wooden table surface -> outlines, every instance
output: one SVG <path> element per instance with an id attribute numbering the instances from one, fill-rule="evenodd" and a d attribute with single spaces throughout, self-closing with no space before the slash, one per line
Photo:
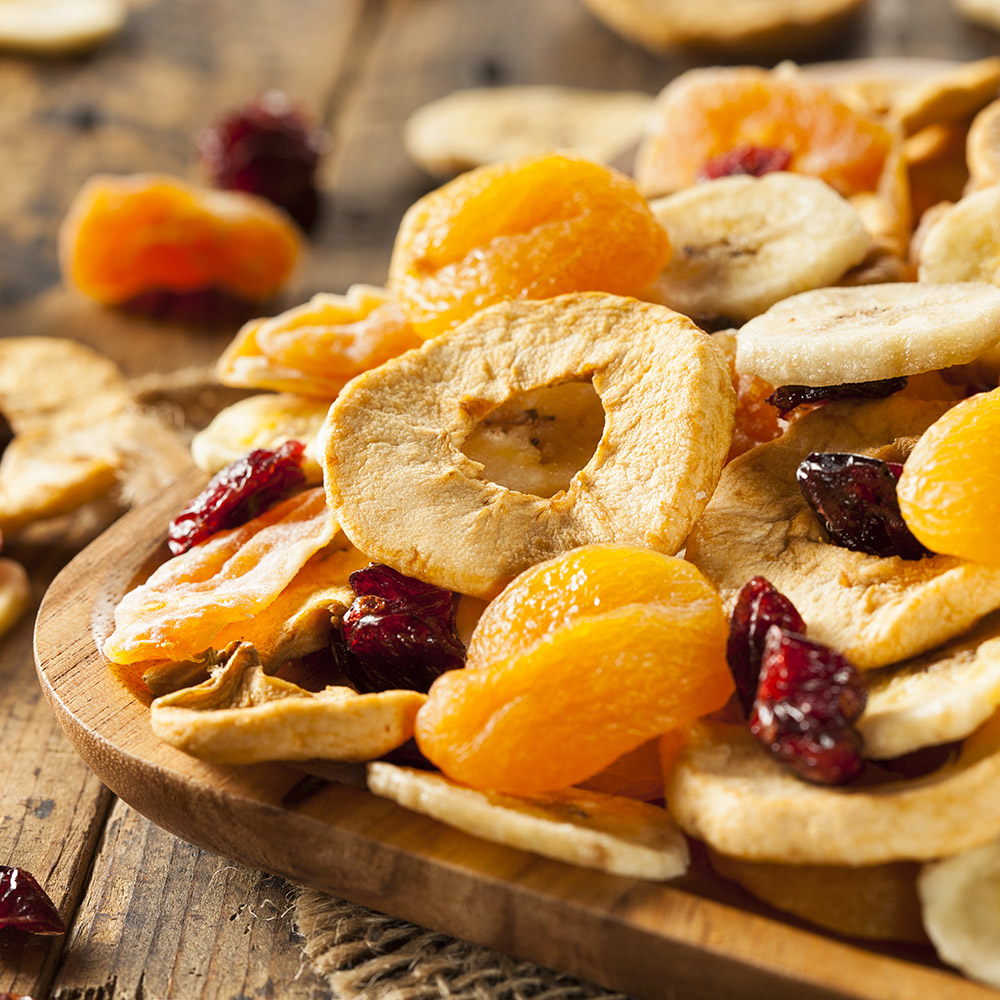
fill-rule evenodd
<path id="1" fill-rule="evenodd" d="M 292 296 L 297 302 L 318 291 L 343 291 L 353 282 L 383 283 L 394 233 L 404 209 L 433 183 L 407 159 L 400 141 L 401 124 L 417 106 L 456 89 L 483 84 L 552 83 L 654 92 L 697 59 L 689 55 L 661 60 L 634 48 L 600 25 L 574 0 L 132 0 L 130 18 L 122 35 L 88 57 L 48 61 L 0 54 L 0 336 L 68 336 L 100 348 L 132 376 L 212 362 L 234 332 L 142 323 L 82 300 L 60 285 L 55 235 L 67 205 L 83 181 L 96 172 L 164 171 L 200 179 L 193 138 L 218 113 L 267 88 L 282 89 L 303 103 L 333 137 L 321 177 L 326 209 Z M 328 987 L 305 965 L 293 930 L 289 884 L 194 848 L 159 829 L 104 789 L 77 757 L 58 728 L 34 680 L 30 615 L 0 643 L 0 711 L 4 774 L 0 787 L 0 863 L 28 868 L 48 889 L 70 927 L 65 937 L 36 938 L 0 931 L 0 990 L 56 1000 L 123 1000 L 133 998 L 329 997 Z M 945 0 L 873 0 L 853 33 L 820 55 L 824 60 L 887 55 L 974 59 L 1000 52 L 1000 37 L 961 23 Z M 94 531 L 85 519 L 69 518 L 10 541 L 6 553 L 26 564 L 31 574 L 36 607 L 48 582 Z"/>

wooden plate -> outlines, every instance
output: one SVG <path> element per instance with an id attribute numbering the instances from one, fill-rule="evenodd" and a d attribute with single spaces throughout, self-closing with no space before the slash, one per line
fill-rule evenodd
<path id="1" fill-rule="evenodd" d="M 110 631 L 114 605 L 128 587 L 165 556 L 164 529 L 169 518 L 203 482 L 191 474 L 150 504 L 129 513 L 71 562 L 50 587 L 37 618 L 35 652 L 41 683 L 61 724 L 88 766 L 122 799 L 167 830 L 205 849 L 437 930 L 648 998 L 736 998 L 780 1000 L 946 996 L 953 1000 L 986 1000 L 996 994 L 937 967 L 925 949 L 879 949 L 824 935 L 782 919 L 699 865 L 682 881 L 666 885 L 604 875 L 489 844 L 370 795 L 363 788 L 316 778 L 287 765 L 215 766 L 198 761 L 155 739 L 147 724 L 147 710 L 99 654 L 99 643 Z"/>

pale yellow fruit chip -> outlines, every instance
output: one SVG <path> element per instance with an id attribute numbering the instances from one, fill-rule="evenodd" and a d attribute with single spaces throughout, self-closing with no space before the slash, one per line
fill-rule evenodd
<path id="1" fill-rule="evenodd" d="M 282 502 L 242 526 L 217 532 L 205 541 L 160 565 L 145 582 L 123 596 L 115 611 L 115 628 L 102 647 L 109 660 L 123 664 L 147 660 L 186 660 L 212 645 L 218 632 L 230 625 L 245 622 L 264 611 L 280 594 L 312 556 L 332 540 L 338 528 L 327 510 L 322 489 L 316 487 Z"/>
<path id="2" fill-rule="evenodd" d="M 123 0 L 0 0 L 0 48 L 38 55 L 61 55 L 85 51 L 104 43 L 121 29 L 127 16 L 127 8 Z"/>
<path id="3" fill-rule="evenodd" d="M 726 467 L 713 498 L 687 539 L 686 555 L 720 590 L 725 604 L 731 605 L 743 584 L 761 574 L 792 601 L 806 622 L 809 636 L 842 652 L 859 668 L 868 669 L 895 663 L 934 647 L 964 632 L 1000 604 L 1000 570 L 940 555 L 918 560 L 879 557 L 833 545 L 797 485 L 796 468 L 810 452 L 853 452 L 900 462 L 918 438 L 951 404 L 895 397 L 886 400 L 833 402 L 795 421 L 784 435 L 737 458 Z"/>
<path id="4" fill-rule="evenodd" d="M 996 56 L 976 61 L 960 63 L 902 89 L 897 95 L 890 112 L 893 117 L 900 122 L 906 134 L 910 135 L 930 125 L 946 122 L 959 122 L 968 120 L 997 97 L 1000 90 L 1000 58 Z"/>
<path id="5" fill-rule="evenodd" d="M 532 797 L 518 797 L 470 788 L 452 782 L 441 774 L 376 762 L 368 765 L 367 780 L 370 791 L 483 839 L 586 867 L 636 878 L 667 880 L 683 875 L 689 865 L 689 852 L 682 834 L 665 810 L 636 800 L 573 788 Z"/>
<path id="6" fill-rule="evenodd" d="M 527 567 L 579 545 L 601 542 L 644 545 L 666 553 L 676 552 L 715 485 L 732 438 L 734 397 L 728 366 L 720 348 L 687 319 L 663 307 L 600 293 L 580 293 L 543 301 L 511 301 L 483 310 L 457 329 L 354 380 L 332 407 L 321 437 L 330 510 L 357 547 L 402 572 L 467 595 L 489 598 Z M 568 488 L 547 499 L 518 492 L 486 480 L 482 467 L 460 451 L 477 422 L 522 393 L 589 377 L 605 411 L 604 433 L 592 458 L 572 478 Z"/>
<path id="7" fill-rule="evenodd" d="M 30 603 L 31 591 L 28 575 L 23 566 L 11 559 L 0 556 L 0 637 L 10 630 L 25 613 Z"/>
<path id="8" fill-rule="evenodd" d="M 668 780 L 666 801 L 682 829 L 721 853 L 743 859 L 797 864 L 870 865 L 909 860 L 927 860 L 947 856 L 985 843 L 1000 835 L 1000 797 L 995 793 L 1000 776 L 1000 713 L 996 713 L 965 741 L 956 759 L 924 777 L 905 780 L 869 766 L 871 778 L 840 787 L 809 784 L 769 756 L 745 725 L 703 721 L 692 726 Z"/>
<path id="9" fill-rule="evenodd" d="M 341 761 L 360 762 L 379 757 L 412 738 L 413 721 L 426 696 L 415 691 L 394 690 L 361 695 L 347 687 L 329 687 L 315 693 L 264 672 L 252 644 L 236 642 L 224 652 L 224 662 L 207 682 L 154 699 L 149 716 L 153 732 L 161 739 L 194 756 L 217 763 L 238 764 L 273 760 L 300 761 L 318 758 Z"/>
<path id="10" fill-rule="evenodd" d="M 965 154 L 970 177 L 969 186 L 973 190 L 1000 182 L 1000 100 L 995 100 L 980 111 L 973 120 L 967 133 Z"/>

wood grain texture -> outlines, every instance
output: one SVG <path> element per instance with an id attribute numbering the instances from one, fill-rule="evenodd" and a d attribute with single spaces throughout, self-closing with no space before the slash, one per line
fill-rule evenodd
<path id="1" fill-rule="evenodd" d="M 400 917 L 646 997 L 758 997 L 886 1000 L 928 994 L 970 1000 L 994 995 L 950 973 L 826 937 L 758 913 L 742 911 L 701 891 L 696 877 L 679 886 L 653 884 L 586 871 L 480 841 L 352 787 L 327 782 L 300 795 L 302 774 L 287 765 L 212 766 L 161 743 L 149 731 L 146 710 L 114 675 L 97 646 L 110 627 L 109 611 L 127 583 L 163 555 L 161 526 L 192 484 L 182 482 L 151 505 L 129 513 L 64 569 L 45 596 L 36 628 L 36 656 L 44 691 L 80 755 L 120 797 L 162 827 L 209 850 Z"/>

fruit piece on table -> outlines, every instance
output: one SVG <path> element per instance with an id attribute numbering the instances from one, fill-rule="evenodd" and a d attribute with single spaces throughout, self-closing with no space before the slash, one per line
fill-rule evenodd
<path id="1" fill-rule="evenodd" d="M 166 291 L 184 293 L 217 287 L 250 302 L 265 302 L 285 284 L 300 253 L 301 237 L 286 215 L 268 202 L 252 195 L 201 188 L 167 175 L 141 174 L 123 176 L 95 175 L 78 192 L 58 233 L 60 261 L 65 281 L 87 295 L 107 305 L 121 304 L 150 292 Z"/>
<path id="2" fill-rule="evenodd" d="M 23 566 L 11 559 L 0 557 L 0 637 L 10 630 L 26 611 L 30 603 L 31 593 L 29 578 Z"/>
<path id="3" fill-rule="evenodd" d="M 994 488 L 989 478 L 1000 441 L 1000 388 L 987 393 L 981 393 L 957 404 L 925 431 L 907 459 L 897 490 L 903 519 L 915 536 L 931 550 L 995 566 L 1000 565 L 1000 540 L 996 530 L 1000 515 L 1000 491 Z"/>
<path id="4" fill-rule="evenodd" d="M 10 929 L 39 934 L 60 934 L 66 931 L 65 925 L 52 901 L 33 876 L 22 868 L 0 865 L 0 930 Z"/>
<path id="5" fill-rule="evenodd" d="M 716 592 L 688 562 L 644 549 L 599 545 L 582 547 L 527 570 L 487 607 L 470 640 L 466 669 L 447 673 L 435 682 L 416 724 L 420 750 L 452 779 L 473 786 L 523 795 L 565 787 L 594 775 L 630 749 L 724 704 L 733 690 L 725 660 L 726 624 Z"/>
<path id="6" fill-rule="evenodd" d="M 97 47 L 119 32 L 127 18 L 127 8 L 123 0 L 4 0 L 0 5 L 0 48 L 37 55 L 63 55 L 81 52 Z"/>
<path id="7" fill-rule="evenodd" d="M 669 241 L 630 177 L 569 153 L 552 153 L 481 167 L 463 174 L 419 200 L 406 212 L 397 234 L 390 264 L 389 287 L 403 305 L 418 335 L 427 339 L 450 329 L 482 308 L 507 299 L 546 299 L 574 291 L 601 291 L 621 295 L 636 295 L 651 283 L 670 257 Z"/>

